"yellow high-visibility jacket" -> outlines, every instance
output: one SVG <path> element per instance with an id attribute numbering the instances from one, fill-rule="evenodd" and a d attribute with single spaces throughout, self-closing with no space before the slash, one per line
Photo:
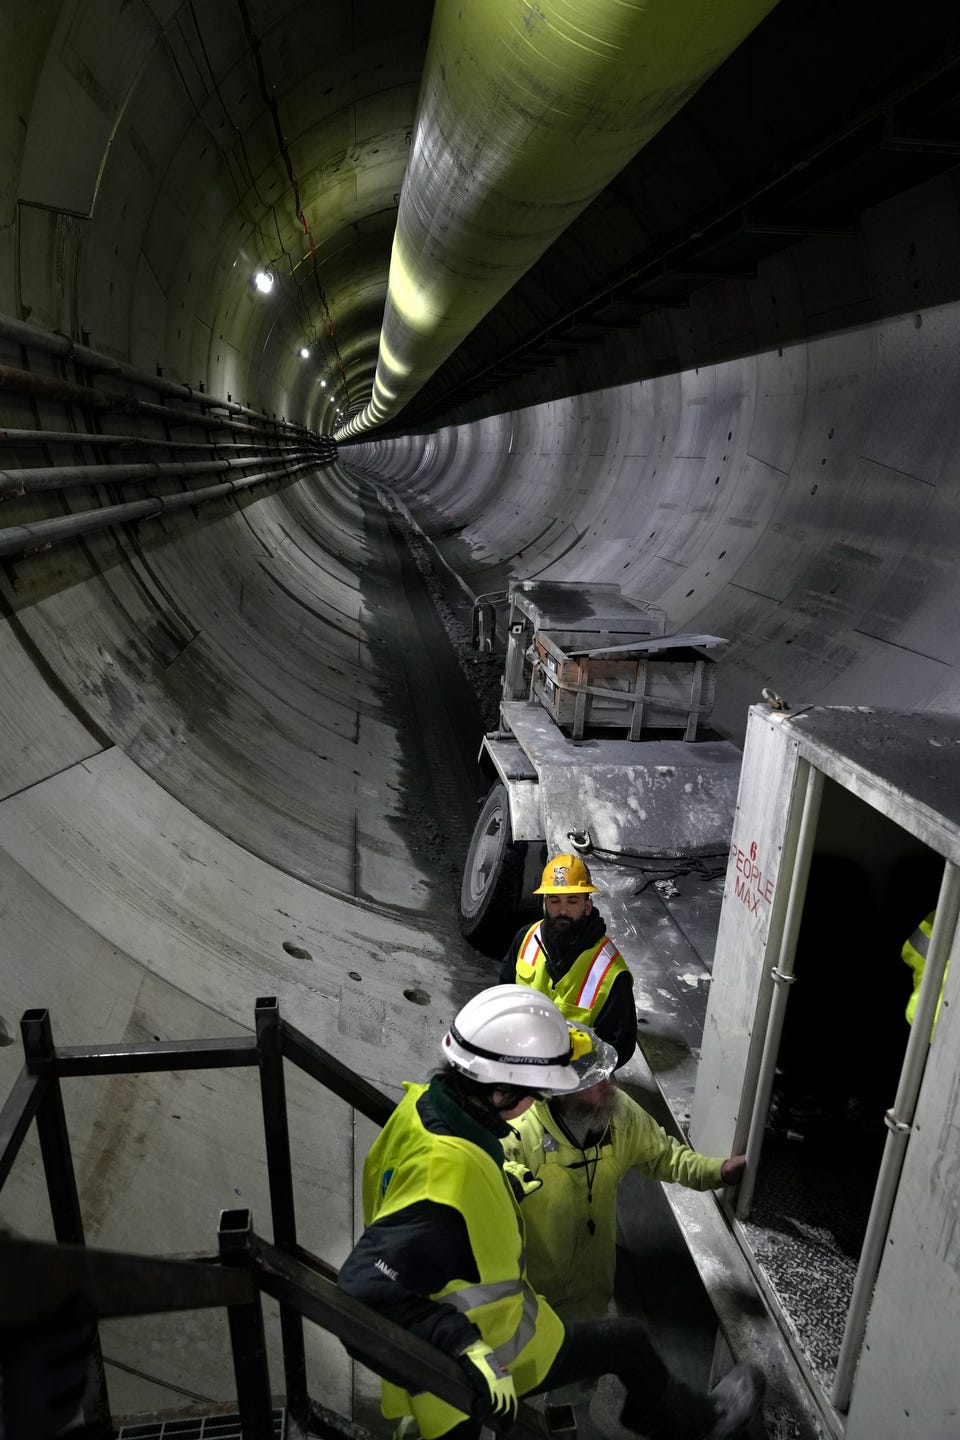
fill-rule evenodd
<path id="1" fill-rule="evenodd" d="M 463 1216 L 480 1279 L 478 1283 L 455 1278 L 429 1298 L 454 1306 L 472 1322 L 503 1365 L 511 1371 L 519 1395 L 541 1383 L 557 1355 L 565 1333 L 560 1319 L 526 1282 L 522 1219 L 505 1173 L 484 1149 L 464 1138 L 431 1132 L 423 1125 L 415 1104 L 428 1086 L 405 1083 L 405 1095 L 366 1157 L 363 1179 L 364 1220 L 367 1225 L 425 1199 L 454 1208 Z M 382 1381 L 382 1410 L 387 1418 L 414 1415 L 424 1440 L 431 1440 L 468 1417 L 430 1392 L 411 1395 L 399 1386 Z"/>
<path id="2" fill-rule="evenodd" d="M 510 1123 L 516 1137 L 503 1141 L 506 1159 L 521 1162 L 543 1185 L 525 1196 L 521 1205 L 527 1235 L 527 1273 L 531 1283 L 566 1321 L 602 1318 L 612 1298 L 615 1272 L 617 1191 L 621 1178 L 634 1166 L 651 1179 L 679 1183 L 698 1191 L 720 1187 L 723 1158 L 709 1158 L 669 1136 L 643 1108 L 620 1090 L 615 1113 L 600 1144 L 582 1147 L 573 1140 L 543 1101 Z"/>
<path id="3" fill-rule="evenodd" d="M 606 1002 L 615 979 L 629 968 L 613 943 L 605 934 L 599 943 L 581 952 L 555 986 L 547 970 L 546 955 L 540 940 L 541 921 L 530 927 L 520 944 L 517 955 L 515 977 L 518 984 L 527 985 L 552 999 L 567 1020 L 592 1025 Z"/>
<path id="4" fill-rule="evenodd" d="M 902 947 L 901 958 L 912 968 L 914 981 L 912 993 L 908 1001 L 905 1012 L 908 1023 L 913 1024 L 927 957 L 930 938 L 936 911 L 929 913 Z M 931 1041 L 936 1028 L 942 1000 L 943 989 L 949 969 L 949 960 L 944 971 L 944 975 L 931 1029 Z"/>

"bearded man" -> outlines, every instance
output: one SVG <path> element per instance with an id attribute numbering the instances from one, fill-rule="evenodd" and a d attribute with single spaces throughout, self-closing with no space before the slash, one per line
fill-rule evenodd
<path id="1" fill-rule="evenodd" d="M 605 1317 L 613 1295 L 616 1260 L 617 1192 L 621 1179 L 633 1167 L 652 1180 L 681 1184 L 700 1191 L 737 1183 L 745 1167 L 747 1157 L 709 1158 L 668 1135 L 641 1106 L 617 1087 L 611 1078 L 602 1078 L 588 1089 L 539 1101 L 512 1123 L 513 1136 L 503 1144 L 509 1168 L 523 1173 L 525 1194 L 522 1206 L 526 1234 L 529 1281 L 566 1322 Z M 613 1065 L 613 1050 L 607 1045 L 609 1067 Z M 603 1060 L 598 1042 L 597 1064 Z"/>
<path id="2" fill-rule="evenodd" d="M 588 1025 L 617 1051 L 617 1069 L 628 1063 L 636 1048 L 637 1018 L 633 995 L 633 979 L 622 956 L 606 933 L 603 918 L 591 899 L 598 892 L 581 857 L 571 854 L 558 854 L 547 862 L 540 886 L 532 893 L 543 896 L 544 919 L 518 932 L 500 967 L 500 984 L 524 984 L 551 998 L 569 1022 Z"/>

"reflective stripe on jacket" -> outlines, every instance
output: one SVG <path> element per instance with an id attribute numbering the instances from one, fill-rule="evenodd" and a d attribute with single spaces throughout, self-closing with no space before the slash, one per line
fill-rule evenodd
<path id="1" fill-rule="evenodd" d="M 911 966 L 914 979 L 913 990 L 906 1007 L 906 1020 L 912 1025 L 914 1020 L 929 947 L 935 915 L 935 911 L 927 915 L 903 946 L 901 952 L 902 959 Z M 935 1031 L 942 1001 L 943 984 L 938 998 L 931 1031 L 931 1041 Z M 945 984 L 949 968 L 949 960 L 944 970 L 943 983 Z"/>
<path id="2" fill-rule="evenodd" d="M 477 1145 L 458 1136 L 433 1133 L 424 1126 L 415 1105 L 428 1086 L 406 1083 L 404 1096 L 366 1157 L 363 1179 L 364 1218 L 366 1225 L 424 1199 L 451 1207 L 463 1215 L 479 1277 L 479 1284 L 454 1279 L 428 1298 L 454 1306 L 477 1327 L 483 1338 L 514 1377 L 518 1393 L 525 1393 L 540 1383 L 551 1366 L 564 1337 L 563 1324 L 548 1305 L 535 1294 L 526 1281 L 522 1223 L 512 1191 L 499 1165 Z M 382 1409 L 387 1418 L 414 1415 L 424 1440 L 439 1436 L 468 1417 L 427 1391 L 413 1396 L 398 1386 L 382 1381 Z"/>
<path id="3" fill-rule="evenodd" d="M 507 1159 L 521 1160 L 543 1186 L 525 1196 L 521 1208 L 527 1236 L 527 1269 L 530 1282 L 566 1321 L 603 1318 L 613 1295 L 616 1258 L 617 1190 L 622 1177 L 634 1166 L 651 1179 L 678 1183 L 702 1191 L 720 1186 L 723 1159 L 708 1158 L 669 1136 L 643 1108 L 622 1091 L 617 1093 L 617 1108 L 600 1145 L 577 1146 L 543 1101 L 510 1123 L 515 1135 L 503 1143 Z"/>
<path id="4" fill-rule="evenodd" d="M 599 943 L 580 953 L 568 970 L 554 986 L 547 967 L 547 955 L 541 939 L 541 922 L 537 921 L 526 933 L 518 950 L 516 964 L 516 983 L 527 985 L 552 999 L 566 1019 L 592 1025 L 606 1002 L 615 979 L 627 969 L 626 963 L 610 939 L 605 935 Z"/>

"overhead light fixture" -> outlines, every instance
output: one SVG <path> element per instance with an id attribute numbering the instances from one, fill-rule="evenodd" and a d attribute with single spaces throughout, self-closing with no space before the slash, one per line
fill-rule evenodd
<path id="1" fill-rule="evenodd" d="M 326 380 L 325 379 L 321 379 L 319 383 L 320 383 L 321 388 L 326 388 L 327 384 Z"/>
<path id="2" fill-rule="evenodd" d="M 274 283 L 274 276 L 272 272 L 268 270 L 258 270 L 253 277 L 253 282 L 257 290 L 261 293 L 267 294 L 272 290 Z"/>
<path id="3" fill-rule="evenodd" d="M 301 358 L 305 359 L 309 358 L 310 354 L 310 350 L 306 347 L 301 347 L 299 353 Z"/>

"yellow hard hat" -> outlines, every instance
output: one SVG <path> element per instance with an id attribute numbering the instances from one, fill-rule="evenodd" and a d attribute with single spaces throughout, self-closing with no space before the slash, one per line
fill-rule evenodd
<path id="1" fill-rule="evenodd" d="M 593 885 L 588 869 L 580 857 L 572 854 L 558 854 L 549 861 L 544 869 L 540 886 L 534 890 L 534 894 L 578 894 L 596 893 L 597 887 Z"/>

